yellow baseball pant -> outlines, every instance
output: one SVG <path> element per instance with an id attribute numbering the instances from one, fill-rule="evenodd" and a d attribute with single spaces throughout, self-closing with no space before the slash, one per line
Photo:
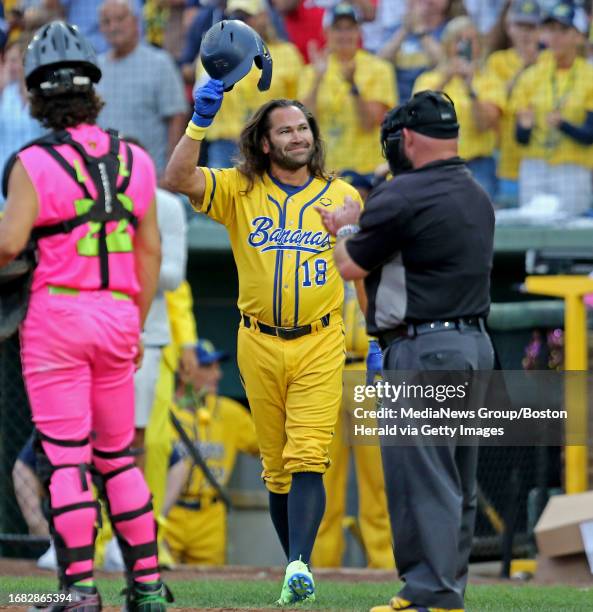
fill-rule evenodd
<path id="1" fill-rule="evenodd" d="M 185 508 L 177 505 L 172 508 L 168 515 L 165 527 L 165 538 L 174 558 L 177 563 L 220 566 L 225 564 L 226 550 L 226 510 L 223 502 L 217 502 L 203 507 L 198 510 Z"/>
<path id="2" fill-rule="evenodd" d="M 320 322 L 313 323 L 313 332 L 297 339 L 287 340 L 261 333 L 253 319 L 247 328 L 242 321 L 238 332 L 238 364 L 251 410 L 258 439 L 263 468 L 262 477 L 269 491 L 280 494 L 288 493 L 291 485 L 291 473 L 310 472 L 324 473 L 329 465 L 329 447 L 333 437 L 342 395 L 342 373 L 344 361 L 344 331 L 340 313 L 332 314 L 329 325 L 324 328 Z"/>
<path id="3" fill-rule="evenodd" d="M 351 376 L 345 376 L 343 404 L 336 430 L 336 434 L 330 448 L 331 465 L 324 477 L 326 493 L 326 510 L 317 537 L 312 556 L 312 563 L 317 567 L 341 567 L 345 546 L 343 523 L 346 507 L 346 497 L 351 451 L 354 457 L 358 491 L 358 518 L 362 540 L 366 555 L 368 567 L 378 569 L 393 569 L 395 566 L 383 473 L 380 446 L 351 445 L 347 434 L 351 426 L 351 417 L 353 406 L 353 388 L 355 379 Z M 361 364 L 346 365 L 345 371 L 360 371 Z M 364 374 L 362 370 L 360 383 L 364 384 Z"/>
<path id="4" fill-rule="evenodd" d="M 160 363 L 159 376 L 155 391 L 155 397 L 150 417 L 145 433 L 145 467 L 144 472 L 146 481 L 153 497 L 153 506 L 156 517 L 160 514 L 165 495 L 169 462 L 172 446 L 172 437 L 169 419 L 169 408 L 171 404 L 174 392 L 174 372 L 168 364 L 167 359 L 163 358 Z"/>

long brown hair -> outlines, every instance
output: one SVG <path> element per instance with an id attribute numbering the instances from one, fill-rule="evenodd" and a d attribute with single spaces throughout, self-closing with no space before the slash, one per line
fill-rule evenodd
<path id="1" fill-rule="evenodd" d="M 325 150 L 317 122 L 312 113 L 300 102 L 296 100 L 280 99 L 275 99 L 260 107 L 246 124 L 241 133 L 239 140 L 240 157 L 237 168 L 249 181 L 245 194 L 253 188 L 256 177 L 261 177 L 270 167 L 269 155 L 264 153 L 262 149 L 262 143 L 264 138 L 269 136 L 270 126 L 270 115 L 275 109 L 282 108 L 296 107 L 303 112 L 313 136 L 313 143 L 314 153 L 308 165 L 309 172 L 317 178 L 330 179 L 325 170 Z"/>

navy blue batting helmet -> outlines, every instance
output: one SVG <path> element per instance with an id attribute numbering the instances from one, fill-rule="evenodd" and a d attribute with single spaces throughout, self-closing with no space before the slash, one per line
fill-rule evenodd
<path id="1" fill-rule="evenodd" d="M 264 91 L 270 88 L 272 73 L 272 60 L 269 50 L 260 36 L 247 24 L 238 20 L 223 20 L 210 28 L 204 36 L 200 50 L 202 64 L 210 77 L 223 82 L 225 91 L 232 89 L 233 85 L 244 77 L 250 72 L 253 62 L 262 72 L 258 85 L 259 91 Z"/>

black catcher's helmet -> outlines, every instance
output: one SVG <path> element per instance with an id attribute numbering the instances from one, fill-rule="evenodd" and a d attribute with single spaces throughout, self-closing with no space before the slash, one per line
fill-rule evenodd
<path id="1" fill-rule="evenodd" d="M 24 63 L 25 80 L 28 90 L 37 90 L 45 97 L 90 90 L 101 78 L 101 71 L 98 65 L 96 54 L 92 46 L 79 31 L 77 27 L 62 21 L 54 21 L 41 27 L 35 34 L 26 51 Z"/>

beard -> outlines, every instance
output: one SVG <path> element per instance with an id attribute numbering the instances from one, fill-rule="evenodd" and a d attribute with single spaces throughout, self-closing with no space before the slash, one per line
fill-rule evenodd
<path id="1" fill-rule="evenodd" d="M 315 152 L 312 145 L 305 151 L 300 152 L 296 155 L 290 155 L 295 152 L 285 151 L 271 143 L 269 156 L 271 161 L 284 170 L 293 171 L 298 170 L 304 166 L 308 166 Z"/>

